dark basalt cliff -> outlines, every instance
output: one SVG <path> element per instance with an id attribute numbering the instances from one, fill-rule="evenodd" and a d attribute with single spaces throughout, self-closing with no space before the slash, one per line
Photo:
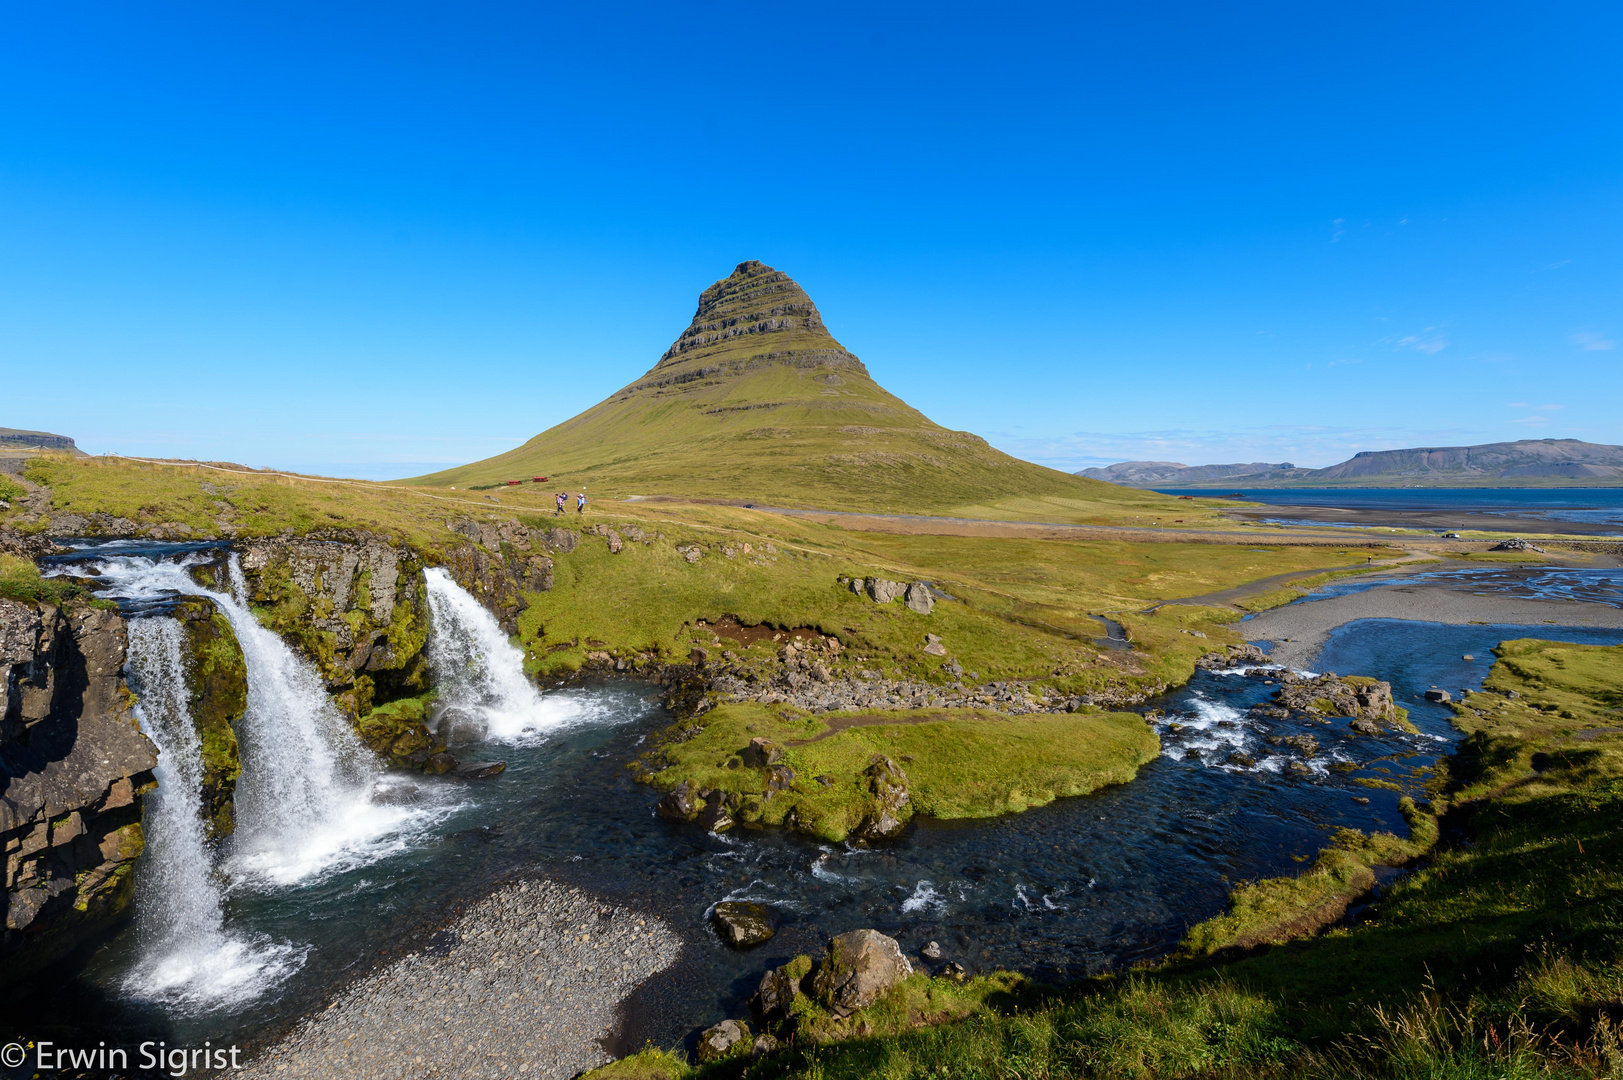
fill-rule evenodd
<path id="1" fill-rule="evenodd" d="M 152 786 L 156 754 L 131 712 L 133 701 L 122 674 L 127 648 L 126 625 L 117 614 L 78 600 L 63 606 L 0 599 L 0 676 L 4 682 L 4 719 L 0 723 L 0 843 L 5 851 L 4 936 L 0 940 L 0 966 L 15 978 L 67 953 L 87 935 L 117 920 L 133 896 L 133 862 L 144 847 L 138 796 Z"/>

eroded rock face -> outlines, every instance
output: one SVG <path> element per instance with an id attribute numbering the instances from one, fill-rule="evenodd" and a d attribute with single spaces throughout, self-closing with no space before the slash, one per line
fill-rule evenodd
<path id="1" fill-rule="evenodd" d="M 411 551 L 365 533 L 347 533 L 335 539 L 275 538 L 248 541 L 239 545 L 241 565 L 253 603 L 262 609 L 262 621 L 314 662 L 336 704 L 346 713 L 367 746 L 397 766 L 432 769 L 431 762 L 447 748 L 429 729 L 421 708 L 373 714 L 379 704 L 420 697 L 431 687 L 432 675 L 424 652 L 431 622 L 420 559 Z M 196 572 L 215 588 L 224 584 L 208 579 L 208 568 Z M 458 551 L 480 551 L 469 544 Z"/>
<path id="2" fill-rule="evenodd" d="M 846 932 L 832 939 L 812 981 L 813 996 L 836 1017 L 847 1016 L 874 1003 L 914 972 L 897 940 L 870 929 Z"/>
<path id="3" fill-rule="evenodd" d="M 82 939 L 115 921 L 131 903 L 133 863 L 143 849 L 139 796 L 152 787 L 157 752 L 138 728 L 122 673 L 127 651 L 126 623 L 115 613 L 79 601 L 62 608 L 0 599 L 0 683 L 4 689 L 4 712 L 0 727 L 0 844 L 4 850 L 4 934 L 0 941 L 0 973 L 18 978 L 71 951 Z"/>

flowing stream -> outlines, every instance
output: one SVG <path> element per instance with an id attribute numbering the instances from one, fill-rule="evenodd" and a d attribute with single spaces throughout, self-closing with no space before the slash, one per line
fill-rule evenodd
<path id="1" fill-rule="evenodd" d="M 1497 641 L 1521 635 L 1616 644 L 1623 632 L 1561 627 L 1457 626 L 1369 619 L 1337 630 L 1315 664 L 1389 680 L 1421 732 L 1356 738 L 1325 726 L 1258 718 L 1247 710 L 1273 692 L 1263 677 L 1205 671 L 1156 702 L 1164 751 L 1130 783 L 992 820 L 916 822 L 901 839 L 869 847 L 822 843 L 777 830 L 739 830 L 719 836 L 653 815 L 657 792 L 634 783 L 626 766 L 669 721 L 651 688 L 632 680 L 539 694 L 523 677 L 520 657 L 490 615 L 446 576 L 430 570 L 431 654 L 441 693 L 440 721 L 463 743 L 458 753 L 506 760 L 503 774 L 479 780 L 383 773 L 355 745 L 309 666 L 255 622 L 239 597 L 209 592 L 189 578 L 185 553 L 98 556 L 101 578 L 133 613 L 131 675 L 140 690 L 142 721 L 163 750 L 165 791 L 151 808 L 137 924 L 98 947 L 36 1005 L 94 1019 L 83 1025 L 125 1040 L 168 1037 L 172 1044 L 271 1038 L 361 971 L 432 942 L 450 912 L 513 876 L 561 879 L 666 919 L 689 943 L 680 962 L 634 994 L 617 1050 L 675 1043 L 698 1027 L 740 1012 L 761 973 L 847 929 L 875 926 L 914 952 L 931 939 L 970 968 L 1011 967 L 1059 980 L 1163 955 L 1191 924 L 1219 912 L 1234 881 L 1296 872 L 1340 827 L 1404 831 L 1395 786 L 1413 791 L 1456 738 L 1447 709 L 1420 699 L 1424 688 L 1479 686 Z M 250 713 L 243 726 L 242 820 L 236 839 L 209 852 L 186 768 L 189 734 L 171 628 L 162 606 L 177 593 L 207 595 L 233 623 L 249 657 Z M 750 897 L 771 905 L 780 923 L 776 938 L 747 954 L 726 948 L 704 918 L 717 900 Z M 1292 758 L 1281 737 L 1313 733 L 1322 746 L 1306 774 L 1283 768 Z M 261 769 L 293 769 L 296 777 L 249 776 Z"/>

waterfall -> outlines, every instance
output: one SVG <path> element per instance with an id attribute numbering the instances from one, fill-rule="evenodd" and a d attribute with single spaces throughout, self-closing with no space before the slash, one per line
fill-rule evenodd
<path id="1" fill-rule="evenodd" d="M 148 850 L 137 869 L 143 883 L 136 902 L 142 957 L 125 981 L 132 994 L 173 1004 L 182 1011 L 230 1007 L 263 993 L 300 966 L 307 949 L 230 931 L 225 901 L 236 889 L 275 890 L 371 862 L 410 847 L 432 825 L 456 809 L 442 789 L 401 774 L 385 775 L 329 699 L 317 670 L 256 620 L 248 606 L 240 564 L 230 556 L 231 593 L 212 591 L 194 581 L 187 569 L 206 558 L 197 554 L 166 562 L 158 555 L 118 554 L 91 563 L 104 592 L 131 612 L 161 612 L 176 594 L 207 597 L 231 624 L 244 655 L 248 683 L 246 712 L 236 727 L 242 771 L 235 791 L 236 830 L 217 858 L 205 840 L 201 801 L 202 757 L 189 711 L 183 627 L 166 614 L 131 619 L 128 673 L 143 728 L 159 749 L 158 790 L 148 797 Z M 83 569 L 69 564 L 52 573 L 70 574 Z"/>
<path id="2" fill-rule="evenodd" d="M 602 710 L 572 695 L 542 695 L 523 673 L 523 654 L 511 644 L 494 617 L 473 596 L 456 584 L 442 567 L 424 570 L 431 620 L 428 654 L 438 685 L 442 736 L 510 742 L 536 740 L 553 731 L 581 722 Z"/>
<path id="3" fill-rule="evenodd" d="M 177 620 L 167 617 L 137 619 L 130 623 L 127 675 L 137 698 L 135 712 L 142 728 L 158 749 L 157 788 L 145 801 L 147 846 L 139 871 L 138 931 L 141 960 L 126 981 L 126 988 L 141 999 L 169 1002 L 187 1011 L 238 1004 L 276 985 L 301 964 L 304 952 L 296 947 L 226 932 L 220 892 L 206 840 L 201 793 L 203 771 L 200 746 L 189 709 L 183 633 Z"/>

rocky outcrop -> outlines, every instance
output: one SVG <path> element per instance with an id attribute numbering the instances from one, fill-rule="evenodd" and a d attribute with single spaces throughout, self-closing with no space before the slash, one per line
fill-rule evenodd
<path id="1" fill-rule="evenodd" d="M 126 626 L 117 614 L 78 600 L 65 607 L 0 600 L 0 675 L 4 688 L 4 715 L 0 725 L 0 844 L 5 852 L 4 935 L 0 940 L 0 971 L 17 978 L 69 952 L 86 937 L 117 920 L 132 900 L 133 864 L 143 847 L 139 797 L 152 787 L 157 753 L 140 731 L 122 673 L 127 651 Z"/>
<path id="2" fill-rule="evenodd" d="M 172 614 L 180 621 L 187 639 L 190 662 L 187 666 L 189 710 L 197 736 L 203 769 L 202 808 L 211 836 L 224 836 L 234 831 L 234 792 L 241 769 L 236 730 L 247 708 L 247 675 L 244 655 L 229 622 L 206 597 L 186 597 L 177 604 Z"/>
<path id="3" fill-rule="evenodd" d="M 769 971 L 764 975 L 755 994 L 749 1000 L 750 1007 L 762 1024 L 774 1026 L 788 1020 L 795 999 L 805 993 L 807 979 L 814 966 L 808 956 L 799 956 L 785 965 Z"/>
<path id="4" fill-rule="evenodd" d="M 1312 717 L 1347 717 L 1376 722 L 1394 722 L 1398 719 L 1389 683 L 1358 676 L 1341 677 L 1331 672 L 1305 679 L 1290 672 L 1281 672 L 1276 674 L 1285 682 L 1272 696 L 1276 706 Z"/>
<path id="5" fill-rule="evenodd" d="M 875 754 L 863 775 L 872 800 L 868 814 L 854 831 L 854 835 L 860 838 L 875 839 L 891 837 L 902 831 L 912 812 L 907 777 L 898 764 L 887 756 Z"/>
<path id="6" fill-rule="evenodd" d="M 812 979 L 813 997 L 836 1017 L 844 1017 L 873 1004 L 914 971 L 897 940 L 870 929 L 845 932 L 832 939 Z"/>
<path id="7" fill-rule="evenodd" d="M 247 541 L 238 546 L 242 570 L 262 623 L 295 646 L 315 664 L 333 698 L 372 749 L 398 766 L 425 767 L 446 745 L 429 731 L 421 708 L 377 711 L 379 706 L 419 697 L 429 691 L 432 678 L 424 651 L 430 626 L 422 559 L 414 552 L 365 533 L 336 536 L 330 539 L 276 538 Z M 224 587 L 222 562 L 193 571 L 213 587 Z M 478 550 L 466 544 L 459 551 Z"/>
<path id="8" fill-rule="evenodd" d="M 1251 665 L 1266 665 L 1271 663 L 1269 656 L 1257 646 L 1245 643 L 1228 646 L 1225 650 L 1209 652 L 1196 660 L 1196 666 L 1206 670 L 1222 670 Z"/>
<path id="9" fill-rule="evenodd" d="M 719 1061 L 750 1045 L 750 1028 L 742 1021 L 728 1019 L 708 1029 L 700 1035 L 696 1055 L 700 1064 Z"/>
<path id="10" fill-rule="evenodd" d="M 920 581 L 906 583 L 874 578 L 865 579 L 841 577 L 839 581 L 858 595 L 866 595 L 876 603 L 887 604 L 901 599 L 911 611 L 927 615 L 932 613 L 935 601 L 934 592 L 927 583 Z"/>
<path id="11" fill-rule="evenodd" d="M 517 633 L 517 618 L 528 606 L 523 594 L 550 591 L 553 586 L 553 554 L 570 554 L 579 547 L 580 534 L 563 527 L 533 528 L 508 519 L 477 522 L 467 518 L 446 522 L 447 528 L 472 542 L 450 550 L 444 564 L 455 580 L 495 614 L 505 633 Z"/>

